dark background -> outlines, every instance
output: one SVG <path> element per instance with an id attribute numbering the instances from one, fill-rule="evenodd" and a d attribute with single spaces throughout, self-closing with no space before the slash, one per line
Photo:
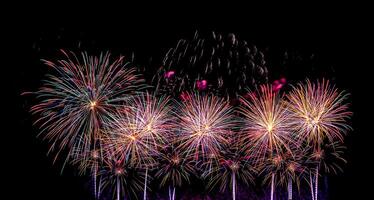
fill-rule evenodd
<path id="1" fill-rule="evenodd" d="M 352 119 L 353 131 L 348 135 L 346 143 L 348 147 L 347 157 L 348 163 L 344 168 L 344 173 L 329 178 L 330 199 L 364 199 L 370 192 L 372 168 L 372 133 L 366 120 L 370 119 L 364 114 L 372 104 L 369 97 L 372 93 L 372 80 L 367 78 L 372 66 L 364 61 L 370 55 L 367 49 L 370 45 L 367 31 L 370 24 L 365 12 L 352 8 L 341 10 L 335 7 L 318 10 L 306 11 L 298 9 L 294 12 L 279 10 L 267 10 L 255 12 L 254 8 L 241 9 L 237 7 L 218 10 L 208 7 L 197 11 L 193 9 L 179 13 L 181 8 L 160 10 L 156 9 L 133 11 L 131 7 L 113 11 L 103 6 L 102 10 L 76 10 L 72 13 L 68 10 L 43 9 L 33 10 L 25 14 L 22 21 L 9 22 L 9 27 L 4 30 L 10 35 L 4 38 L 11 44 L 6 50 L 12 55 L 4 59 L 10 62 L 1 76 L 5 82 L 6 98 L 5 110 L 9 112 L 5 126 L 11 128 L 0 131 L 7 136 L 1 140 L 6 161 L 1 164 L 7 168 L 2 173 L 7 177 L 5 191 L 11 195 L 8 199 L 90 199 L 86 178 L 78 177 L 69 167 L 60 175 L 61 166 L 52 162 L 52 157 L 47 155 L 47 144 L 36 138 L 38 130 L 32 126 L 33 117 L 27 112 L 33 102 L 32 98 L 19 95 L 26 91 L 34 91 L 41 85 L 41 81 L 48 69 L 39 60 L 44 58 L 52 60 L 62 57 L 58 50 L 87 51 L 94 54 L 109 50 L 116 56 L 122 54 L 131 56 L 131 52 L 136 52 L 135 59 L 146 64 L 151 56 L 157 60 L 182 37 L 191 38 L 195 30 L 206 31 L 214 30 L 225 33 L 233 32 L 241 38 L 259 46 L 280 49 L 290 49 L 306 55 L 312 53 L 319 55 L 321 63 L 325 63 L 326 67 L 334 67 L 337 86 L 352 94 L 350 98 L 354 115 Z"/>

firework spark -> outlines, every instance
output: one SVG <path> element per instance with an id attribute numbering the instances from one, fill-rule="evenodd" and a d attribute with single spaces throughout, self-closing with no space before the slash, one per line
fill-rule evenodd
<path id="1" fill-rule="evenodd" d="M 228 143 L 228 137 L 231 135 L 232 131 L 236 124 L 234 119 L 233 110 L 228 101 L 215 96 L 201 96 L 197 94 L 190 94 L 189 100 L 182 102 L 179 106 L 178 116 L 180 121 L 180 144 L 178 149 L 185 151 L 188 155 L 192 155 L 196 160 L 200 158 L 204 160 L 208 158 L 208 155 L 213 154 L 218 155 L 220 150 Z"/>
<path id="2" fill-rule="evenodd" d="M 81 60 L 74 53 L 68 54 L 63 52 L 68 58 L 57 62 L 45 61 L 45 63 L 56 71 L 57 75 L 48 75 L 42 87 L 35 93 L 41 102 L 31 108 L 31 113 L 40 115 L 35 123 L 40 124 L 41 130 L 40 134 L 51 142 L 50 151 L 57 150 L 56 159 L 62 150 L 68 149 L 69 153 L 66 160 L 71 156 L 72 149 L 84 151 L 89 151 L 100 148 L 100 136 L 102 133 L 103 124 L 109 120 L 109 116 L 114 112 L 118 106 L 124 103 L 134 90 L 140 86 L 141 81 L 133 68 L 130 68 L 128 63 L 124 63 L 123 56 L 111 62 L 109 53 L 103 54 L 98 57 L 90 56 L 83 52 Z"/>

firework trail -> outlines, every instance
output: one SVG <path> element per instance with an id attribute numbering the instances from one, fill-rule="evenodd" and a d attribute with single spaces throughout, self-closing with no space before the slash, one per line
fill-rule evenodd
<path id="1" fill-rule="evenodd" d="M 189 100 L 181 103 L 178 107 L 178 115 L 180 127 L 179 143 L 178 150 L 184 151 L 189 156 L 193 156 L 195 160 L 207 160 L 210 154 L 218 155 L 220 150 L 228 144 L 228 137 L 232 134 L 232 130 L 236 125 L 233 113 L 233 109 L 229 104 L 229 102 L 221 98 L 214 96 L 202 96 L 198 94 L 189 94 Z"/>
<path id="2" fill-rule="evenodd" d="M 346 160 L 343 158 L 344 152 L 346 148 L 340 141 L 336 141 L 332 143 L 324 143 L 320 146 L 318 150 L 316 149 L 309 149 L 309 156 L 306 157 L 308 158 L 306 161 L 309 166 L 310 170 L 310 174 L 314 173 L 314 181 L 310 176 L 311 189 L 315 200 L 319 199 L 318 198 L 318 178 L 322 175 L 321 171 L 327 174 L 333 174 L 335 175 L 344 170 L 340 166 L 346 164 Z M 312 186 L 314 182 L 314 189 Z"/>
<path id="3" fill-rule="evenodd" d="M 181 187 L 184 182 L 189 183 L 191 175 L 196 173 L 195 170 L 195 163 L 192 158 L 187 157 L 181 152 L 177 150 L 171 146 L 170 146 L 160 151 L 162 152 L 159 158 L 159 165 L 158 170 L 155 175 L 156 177 L 160 179 L 160 186 L 169 185 L 169 200 L 175 200 L 175 193 L 176 187 Z M 171 190 L 172 187 L 172 192 Z"/>
<path id="4" fill-rule="evenodd" d="M 292 200 L 292 185 L 294 181 L 299 189 L 300 185 L 300 180 L 306 176 L 306 170 L 305 159 L 307 156 L 306 150 L 293 147 L 292 146 L 291 151 L 286 150 L 278 153 L 269 158 L 263 163 L 259 165 L 260 174 L 263 174 L 264 178 L 264 182 L 270 182 L 274 191 L 275 184 L 276 185 L 287 187 L 288 195 L 288 199 Z"/>
<path id="5" fill-rule="evenodd" d="M 332 85 L 324 79 L 315 83 L 311 83 L 308 79 L 305 84 L 298 84 L 286 97 L 291 120 L 294 123 L 290 124 L 297 134 L 298 142 L 301 143 L 311 144 L 317 154 L 321 152 L 321 147 L 325 142 L 334 144 L 336 140 L 343 142 L 343 134 L 352 128 L 346 123 L 352 114 L 348 109 L 348 105 L 344 102 L 347 98 L 347 94 L 340 92 Z M 317 165 L 315 171 L 315 183 L 314 199 L 318 200 L 318 183 L 319 165 Z"/>
<path id="6" fill-rule="evenodd" d="M 145 169 L 144 199 L 146 199 L 146 194 L 148 178 L 148 170 L 156 166 L 155 156 L 157 156 L 160 149 L 165 145 L 166 138 L 173 133 L 173 124 L 174 122 L 169 98 L 161 97 L 157 98 L 148 93 L 136 95 L 128 101 L 129 105 L 124 107 L 118 114 L 113 116 L 112 120 L 108 126 L 108 139 L 107 143 L 110 149 L 114 146 L 118 153 L 123 152 L 124 160 L 134 166 Z"/>
<path id="7" fill-rule="evenodd" d="M 157 70 L 151 84 L 156 86 L 156 91 L 163 94 L 168 94 L 177 97 L 184 91 L 188 91 L 195 89 L 202 91 L 211 92 L 219 96 L 235 96 L 243 92 L 245 87 L 252 86 L 256 86 L 257 84 L 267 82 L 268 68 L 264 53 L 255 46 L 249 44 L 234 34 L 224 34 L 213 32 L 206 35 L 195 32 L 193 39 L 183 39 L 179 40 L 176 46 L 168 51 L 163 59 L 162 66 Z"/>
<path id="8" fill-rule="evenodd" d="M 116 111 L 117 107 L 125 102 L 131 96 L 133 91 L 141 87 L 142 80 L 136 75 L 135 70 L 129 66 L 129 63 L 124 63 L 123 56 L 111 62 L 110 53 L 102 54 L 98 57 L 90 56 L 83 52 L 80 59 L 75 54 L 62 52 L 66 55 L 66 59 L 60 60 L 56 62 L 44 61 L 46 65 L 50 66 L 57 73 L 54 75 L 50 74 L 44 82 L 43 86 L 35 93 L 40 102 L 31 108 L 32 114 L 37 114 L 38 118 L 35 123 L 40 124 L 41 130 L 40 134 L 51 143 L 50 151 L 57 151 L 55 158 L 56 160 L 61 151 L 67 150 L 69 154 L 67 155 L 66 162 L 72 154 L 72 149 L 83 151 L 88 151 L 100 149 L 100 138 L 102 134 L 103 123 L 107 122 L 111 114 Z M 86 154 L 82 151 L 81 155 Z"/>
<path id="9" fill-rule="evenodd" d="M 248 156 L 255 160 L 255 164 L 262 163 L 267 159 L 273 159 L 274 154 L 277 154 L 285 149 L 289 150 L 288 146 L 292 141 L 292 132 L 289 125 L 289 117 L 286 108 L 282 103 L 282 97 L 277 93 L 275 93 L 270 85 L 262 85 L 260 89 L 257 93 L 249 93 L 248 99 L 241 97 L 241 101 L 240 112 L 243 116 L 244 124 L 243 131 L 243 136 L 241 137 L 242 147 L 247 152 Z M 272 174 L 271 195 L 271 199 L 273 199 L 274 185 L 274 174 Z"/>
<path id="10" fill-rule="evenodd" d="M 157 151 L 163 146 L 165 145 L 166 138 L 171 134 L 173 134 L 174 122 L 175 121 L 173 117 L 170 105 L 170 101 L 168 97 L 161 97 L 157 98 L 147 93 L 146 95 L 142 95 L 141 98 L 138 97 L 134 99 L 132 109 L 136 116 L 135 116 L 139 121 L 143 123 L 142 138 L 151 148 Z M 145 176 L 144 191 L 143 199 L 145 200 L 148 198 L 146 197 L 147 185 L 148 171 L 151 166 L 146 166 L 145 168 L 146 172 Z"/>
<path id="11" fill-rule="evenodd" d="M 101 149 L 99 150 L 92 150 L 90 151 L 77 149 L 73 149 L 72 154 L 73 159 L 71 161 L 72 164 L 78 168 L 81 175 L 83 175 L 87 174 L 87 173 L 93 177 L 93 181 L 94 195 L 96 199 L 99 199 L 100 195 L 100 185 L 101 179 L 99 179 L 99 187 L 97 187 L 97 181 L 99 168 L 102 164 L 103 160 Z"/>
<path id="12" fill-rule="evenodd" d="M 209 178 L 208 188 L 211 190 L 219 184 L 220 191 L 224 192 L 228 184 L 232 192 L 232 199 L 235 200 L 236 198 L 236 191 L 238 179 L 248 185 L 253 182 L 254 178 L 253 174 L 257 172 L 255 170 L 252 166 L 248 158 L 245 154 L 245 152 L 240 152 L 240 148 L 238 148 L 240 142 L 234 141 L 236 142 L 231 142 L 232 146 L 228 149 L 222 152 L 219 157 L 216 165 L 209 171 L 205 171 L 204 176 Z"/>
<path id="13" fill-rule="evenodd" d="M 249 93 L 248 98 L 241 97 L 241 105 L 239 108 L 243 118 L 244 124 L 242 128 L 242 135 L 241 139 L 243 144 L 243 148 L 246 149 L 250 157 L 255 158 L 258 162 L 264 161 L 267 157 L 271 157 L 273 153 L 280 152 L 285 148 L 288 149 L 289 142 L 292 142 L 292 131 L 289 125 L 290 123 L 288 113 L 285 106 L 283 105 L 281 96 L 277 93 L 273 92 L 271 86 L 267 85 L 263 85 L 257 93 Z"/>
<path id="14" fill-rule="evenodd" d="M 103 176 L 102 183 L 103 189 L 107 189 L 107 190 L 112 192 L 114 197 L 118 200 L 120 200 L 121 196 L 137 197 L 137 191 L 141 191 L 143 186 L 141 179 L 143 178 L 138 169 L 134 167 L 128 162 L 122 159 L 123 155 L 114 152 L 118 151 L 110 151 L 110 149 L 105 149 L 109 151 L 105 153 L 105 158 L 99 174 L 102 178 Z"/>

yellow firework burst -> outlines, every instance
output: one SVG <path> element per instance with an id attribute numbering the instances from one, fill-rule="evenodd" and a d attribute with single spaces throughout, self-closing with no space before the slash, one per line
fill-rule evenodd
<path id="1" fill-rule="evenodd" d="M 263 85 L 257 93 L 250 93 L 249 98 L 241 98 L 240 113 L 243 115 L 244 119 L 243 135 L 241 139 L 243 146 L 251 157 L 260 162 L 275 153 L 280 151 L 285 148 L 287 149 L 288 143 L 292 141 L 292 134 L 289 124 L 289 117 L 286 108 L 282 103 L 282 98 L 276 93 L 272 89 L 270 85 Z"/>
<path id="2" fill-rule="evenodd" d="M 330 84 L 328 80 L 323 80 L 316 83 L 311 83 L 308 79 L 305 84 L 298 84 L 286 97 L 287 106 L 289 110 L 289 116 L 292 122 L 292 129 L 296 132 L 300 142 L 307 141 L 307 143 L 311 143 L 316 146 L 318 146 L 322 144 L 326 138 L 330 143 L 337 139 L 341 141 L 343 140 L 343 133 L 344 133 L 351 128 L 347 123 L 347 119 L 353 114 L 348 109 L 348 105 L 344 102 L 348 95 L 343 92 L 339 92 L 334 86 Z"/>

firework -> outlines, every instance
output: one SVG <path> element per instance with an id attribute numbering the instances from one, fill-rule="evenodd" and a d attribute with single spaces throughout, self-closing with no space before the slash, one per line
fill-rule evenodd
<path id="1" fill-rule="evenodd" d="M 325 144 L 321 146 L 320 150 L 316 151 L 312 151 L 310 156 L 309 157 L 308 162 L 311 163 L 318 163 L 319 166 L 320 164 L 320 169 L 324 171 L 325 173 L 338 174 L 338 172 L 342 172 L 341 164 L 345 164 L 346 160 L 342 157 L 346 148 L 341 142 L 337 141 L 336 142 L 330 143 Z"/>
<path id="2" fill-rule="evenodd" d="M 308 144 L 312 144 L 316 148 L 323 143 L 326 138 L 330 143 L 337 139 L 341 141 L 343 140 L 343 133 L 344 133 L 351 128 L 347 124 L 347 120 L 351 115 L 352 113 L 348 111 L 348 104 L 344 103 L 347 97 L 347 94 L 340 92 L 326 80 L 319 81 L 315 84 L 307 80 L 305 84 L 298 84 L 286 97 L 287 106 L 290 112 L 290 117 L 292 122 L 293 129 L 297 132 L 297 136 L 300 142 L 306 141 Z"/>
<path id="3" fill-rule="evenodd" d="M 123 56 L 110 62 L 110 53 L 102 54 L 98 57 L 90 56 L 83 52 L 81 60 L 73 53 L 69 54 L 62 52 L 66 55 L 66 59 L 57 61 L 56 63 L 49 61 L 44 62 L 56 71 L 56 75 L 48 75 L 39 91 L 34 93 L 41 102 L 30 109 L 33 114 L 38 114 L 38 118 L 35 123 L 40 124 L 41 130 L 40 134 L 51 142 L 50 151 L 57 150 L 56 159 L 60 152 L 67 149 L 70 153 L 66 160 L 71 156 L 72 149 L 83 151 L 89 151 L 93 149 L 100 149 L 100 136 L 102 133 L 103 123 L 109 120 L 109 116 L 114 112 L 118 106 L 124 103 L 134 90 L 140 86 L 141 81 L 135 73 L 134 69 L 129 67 L 129 63 L 124 63 Z"/>
<path id="4" fill-rule="evenodd" d="M 233 200 L 237 199 L 236 198 L 236 191 L 238 179 L 247 185 L 252 182 L 253 184 L 255 169 L 251 165 L 249 161 L 244 152 L 240 152 L 240 150 L 236 144 L 232 142 L 233 147 L 225 151 L 219 156 L 217 164 L 210 170 L 205 172 L 205 176 L 210 178 L 208 186 L 211 190 L 214 187 L 219 184 L 220 186 L 220 191 L 222 192 L 226 190 L 227 185 L 229 185 L 232 192 L 232 196 Z"/>
<path id="5" fill-rule="evenodd" d="M 284 106 L 281 102 L 281 98 L 278 94 L 273 92 L 271 86 L 265 84 L 258 93 L 248 93 L 249 100 L 242 97 L 241 100 L 242 104 L 239 109 L 244 118 L 243 136 L 241 139 L 243 144 L 243 148 L 247 150 L 251 157 L 256 158 L 257 161 L 264 161 L 267 157 L 271 157 L 273 153 L 279 152 L 288 147 L 288 145 L 292 140 L 291 130 L 289 124 L 288 115 Z"/>
<path id="6" fill-rule="evenodd" d="M 148 170 L 156 165 L 154 157 L 157 156 L 159 149 L 165 145 L 166 138 L 172 133 L 174 121 L 171 114 L 171 108 L 169 105 L 169 98 L 157 98 L 148 93 L 145 94 L 137 95 L 129 100 L 129 105 L 112 118 L 112 122 L 108 126 L 108 135 L 110 135 L 106 143 L 109 147 L 114 146 L 117 151 L 122 152 L 124 157 L 122 159 L 134 166 L 141 167 L 145 169 L 144 199 L 146 199 L 146 194 L 148 178 Z"/>
<path id="7" fill-rule="evenodd" d="M 299 144 L 300 143 L 307 143 L 304 145 L 313 145 L 314 157 L 322 153 L 321 147 L 326 143 L 334 144 L 336 140 L 342 142 L 344 133 L 351 129 L 346 120 L 353 114 L 348 109 L 348 104 L 344 103 L 347 97 L 347 94 L 340 92 L 332 85 L 324 79 L 316 83 L 311 83 L 308 79 L 305 84 L 298 84 L 287 96 L 287 103 L 290 113 L 290 117 L 293 122 L 292 127 L 297 134 Z M 318 188 L 319 164 L 317 164 L 315 171 L 315 191 L 312 197 L 316 200 L 318 199 Z M 312 183 L 312 178 L 310 182 Z"/>
<path id="8" fill-rule="evenodd" d="M 116 149 L 117 153 L 123 152 L 123 159 L 130 162 L 132 166 L 149 168 L 155 164 L 154 159 L 152 156 L 157 154 L 158 150 L 164 144 L 165 138 L 171 130 L 171 126 L 169 123 L 169 114 L 168 99 L 158 99 L 148 94 L 135 97 L 129 101 L 133 105 L 126 106 L 117 113 L 111 117 L 112 119 L 107 125 L 108 136 L 104 139 L 106 148 Z"/>
<path id="9" fill-rule="evenodd" d="M 88 174 L 93 177 L 95 199 L 100 199 L 101 189 L 111 193 L 116 199 L 138 197 L 137 191 L 143 191 L 143 200 L 147 199 L 147 186 L 150 182 L 148 172 L 156 168 L 155 176 L 160 180 L 160 187 L 169 186 L 169 200 L 175 200 L 176 189 L 189 182 L 192 176 L 201 178 L 210 190 L 218 186 L 220 191 L 230 189 L 235 200 L 238 183 L 242 182 L 248 185 L 253 181 L 255 173 L 260 172 L 265 182 L 271 184 L 271 200 L 273 200 L 276 186 L 286 186 L 288 190 L 288 198 L 292 199 L 292 184 L 300 185 L 300 178 L 308 179 L 313 200 L 318 200 L 318 178 L 324 173 L 336 173 L 342 170 L 340 164 L 346 161 L 342 158 L 344 134 L 351 129 L 347 122 L 352 114 L 345 102 L 348 95 L 339 91 L 326 80 L 313 83 L 308 80 L 293 87 L 291 92 L 285 96 L 280 95 L 288 81 L 284 77 L 274 80 L 273 84 L 262 85 L 256 90 L 251 90 L 243 93 L 244 86 L 249 86 L 257 88 L 258 84 L 267 82 L 268 73 L 264 54 L 254 46 L 250 46 L 233 34 L 228 34 L 226 38 L 213 32 L 211 37 L 200 37 L 197 33 L 192 40 L 180 40 L 175 48 L 171 49 L 166 55 L 162 65 L 154 75 L 151 82 L 155 85 L 154 93 L 143 93 L 138 89 L 143 89 L 142 81 L 128 63 L 124 63 L 123 57 L 111 61 L 109 53 L 95 57 L 82 53 L 81 59 L 72 53 L 64 53 L 67 58 L 56 62 L 45 61 L 46 64 L 55 70 L 56 74 L 48 76 L 43 85 L 36 93 L 39 103 L 31 108 L 31 112 L 38 116 L 36 122 L 41 128 L 40 134 L 51 143 L 50 151 L 57 151 L 55 161 L 62 151 L 68 153 L 65 162 L 69 161 L 79 169 L 80 174 Z M 173 101 L 165 94 L 180 98 L 181 102 Z M 235 112 L 233 104 L 240 103 L 239 112 Z M 239 94 L 243 96 L 237 102 Z"/>
<path id="10" fill-rule="evenodd" d="M 275 186 L 279 185 L 283 186 L 287 186 L 288 192 L 288 199 L 292 200 L 292 185 L 294 181 L 299 189 L 300 184 L 300 180 L 305 177 L 306 171 L 305 159 L 307 155 L 305 150 L 294 147 L 292 147 L 290 151 L 286 150 L 286 151 L 279 152 L 270 157 L 263 163 L 259 165 L 260 173 L 264 175 L 264 182 L 270 182 L 273 192 L 275 187 Z"/>
<path id="11" fill-rule="evenodd" d="M 133 123 L 137 128 L 141 135 L 142 140 L 144 140 L 150 148 L 157 149 L 161 148 L 166 143 L 167 139 L 170 135 L 174 134 L 175 119 L 172 110 L 169 97 L 156 97 L 146 92 L 145 94 L 134 97 L 129 102 L 131 109 L 130 113 L 133 117 Z"/>
<path id="12" fill-rule="evenodd" d="M 251 158 L 254 159 L 256 164 L 264 162 L 267 159 L 273 159 L 274 154 L 277 154 L 285 149 L 289 149 L 288 145 L 292 142 L 292 137 L 286 108 L 281 101 L 282 99 L 278 93 L 275 93 L 270 85 L 263 85 L 257 93 L 248 93 L 249 100 L 242 97 L 241 100 L 242 104 L 240 108 L 240 112 L 244 118 L 244 123 L 242 141 L 243 145 L 242 146 Z M 271 191 L 271 199 L 273 199 L 274 187 L 274 174 L 272 174 Z"/>
<path id="13" fill-rule="evenodd" d="M 88 173 L 88 174 L 92 176 L 93 180 L 94 195 L 97 200 L 100 196 L 100 189 L 101 178 L 99 181 L 99 187 L 97 187 L 97 180 L 99 167 L 102 165 L 103 158 L 102 154 L 101 149 L 96 149 L 88 151 L 74 148 L 72 151 L 72 156 L 73 158 L 71 162 L 74 166 L 77 166 L 81 175 L 84 175 Z"/>
<path id="14" fill-rule="evenodd" d="M 338 172 L 342 172 L 343 170 L 341 167 L 341 165 L 346 163 L 346 160 L 342 157 L 346 148 L 340 141 L 336 141 L 332 143 L 325 143 L 319 146 L 318 150 L 314 148 L 309 150 L 310 154 L 306 162 L 310 165 L 310 177 L 309 184 L 311 185 L 312 199 L 317 200 L 318 198 L 318 178 L 322 175 L 321 171 L 328 174 L 338 174 Z M 311 177 L 314 172 L 314 181 Z M 312 186 L 314 182 L 314 189 Z"/>
<path id="15" fill-rule="evenodd" d="M 133 167 L 130 163 L 122 159 L 123 155 L 112 152 L 112 153 L 107 152 L 103 164 L 99 173 L 100 176 L 103 177 L 102 182 L 103 189 L 107 189 L 113 193 L 113 197 L 115 196 L 117 200 L 120 200 L 121 196 L 137 196 L 137 191 L 140 191 L 142 188 L 142 182 L 141 180 L 142 176 L 137 169 Z"/>
<path id="16" fill-rule="evenodd" d="M 219 150 L 228 144 L 228 138 L 231 134 L 233 128 L 236 125 L 234 120 L 233 109 L 229 104 L 229 102 L 216 96 L 201 96 L 197 94 L 190 94 L 188 100 L 181 103 L 178 108 L 178 114 L 180 126 L 180 146 L 177 148 L 187 153 L 187 155 L 193 155 L 195 160 L 201 159 L 206 160 L 210 154 L 219 155 Z"/>
<path id="17" fill-rule="evenodd" d="M 171 146 L 167 147 L 169 148 L 165 148 L 159 158 L 159 169 L 155 176 L 161 179 L 161 183 L 160 181 L 160 186 L 169 185 L 169 199 L 175 200 L 175 193 L 176 187 L 180 187 L 184 181 L 185 182 L 190 183 L 190 175 L 195 174 L 194 163 L 191 158 L 187 157 L 181 152 L 177 150 Z M 172 193 L 170 187 L 172 187 Z"/>

